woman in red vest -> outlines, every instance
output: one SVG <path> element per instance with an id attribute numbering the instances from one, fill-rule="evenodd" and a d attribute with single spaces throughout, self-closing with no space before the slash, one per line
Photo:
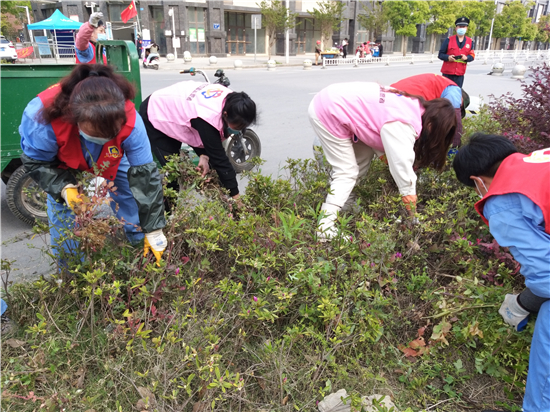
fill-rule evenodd
<path id="1" fill-rule="evenodd" d="M 462 119 L 466 115 L 465 108 L 469 106 L 470 100 L 468 94 L 461 89 L 452 80 L 436 74 L 421 74 L 405 78 L 390 85 L 395 89 L 406 92 L 412 95 L 420 96 L 429 101 L 438 98 L 445 98 L 451 102 L 455 111 L 455 115 L 457 122 L 457 126 L 454 138 L 453 139 L 452 148 L 461 146 L 462 128 Z"/>
<path id="2" fill-rule="evenodd" d="M 469 143 L 459 150 L 453 162 L 453 167 L 460 182 L 475 189 L 481 199 L 474 206 L 500 246 L 508 247 L 515 260 L 520 264 L 527 288 L 518 294 L 507 294 L 499 310 L 504 322 L 520 332 L 526 326 L 530 313 L 538 313 L 530 349 L 529 368 L 522 411 L 529 412 L 550 411 L 550 203 L 550 148 L 539 150 L 527 155 L 518 153 L 513 143 L 504 137 L 479 133 L 472 136 Z"/>
<path id="3" fill-rule="evenodd" d="M 97 62 L 95 54 L 95 43 L 99 40 L 107 40 L 104 24 L 102 20 L 103 15 L 100 11 L 92 13 L 88 22 L 83 24 L 77 34 L 75 41 L 76 63 L 95 63 Z M 107 64 L 106 56 L 103 56 L 103 64 Z"/>
<path id="4" fill-rule="evenodd" d="M 469 24 L 469 19 L 466 17 L 460 17 L 455 22 L 457 35 L 449 37 L 442 44 L 439 53 L 438 58 L 444 62 L 441 69 L 442 75 L 455 82 L 458 86 L 462 88 L 464 80 L 464 76 L 467 63 L 471 62 L 475 59 L 474 46 L 474 41 L 465 35 Z"/>
<path id="5" fill-rule="evenodd" d="M 154 161 L 144 125 L 131 100 L 135 97 L 135 88 L 127 79 L 116 73 L 111 66 L 82 64 L 76 66 L 69 75 L 34 98 L 26 107 L 19 130 L 21 137 L 22 161 L 31 176 L 48 195 L 47 204 L 52 248 L 62 263 L 73 256 L 79 260 L 80 249 L 75 242 L 64 240 L 64 233 L 74 228 L 74 216 L 73 211 L 78 203 L 82 202 L 77 177 L 79 171 L 86 171 L 114 182 L 117 191 L 111 194 L 113 210 L 120 219 L 124 219 L 127 236 L 132 243 L 140 242 L 145 236 L 145 254 L 151 249 L 158 263 L 167 243 L 162 230 L 165 224 L 161 178 Z"/>

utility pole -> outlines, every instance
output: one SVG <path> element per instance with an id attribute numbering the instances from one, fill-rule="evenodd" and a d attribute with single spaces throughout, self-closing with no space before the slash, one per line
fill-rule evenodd
<path id="1" fill-rule="evenodd" d="M 287 25 L 286 29 L 285 38 L 285 60 L 286 64 L 289 64 L 289 29 Z M 289 1 L 290 0 L 286 0 L 287 24 L 288 23 L 289 11 L 289 6 L 290 8 Z"/>
<path id="2" fill-rule="evenodd" d="M 18 5 L 14 7 L 23 8 L 26 10 L 27 20 L 27 28 L 29 39 L 31 43 L 31 45 L 34 41 L 32 32 L 28 27 L 29 24 L 31 24 L 29 11 L 28 6 L 18 6 Z"/>

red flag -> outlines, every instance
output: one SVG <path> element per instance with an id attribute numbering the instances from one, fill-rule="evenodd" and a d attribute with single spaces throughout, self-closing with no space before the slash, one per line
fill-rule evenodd
<path id="1" fill-rule="evenodd" d="M 121 18 L 124 23 L 128 23 L 127 22 L 138 14 L 135 5 L 134 1 L 132 0 L 132 2 L 121 14 Z"/>

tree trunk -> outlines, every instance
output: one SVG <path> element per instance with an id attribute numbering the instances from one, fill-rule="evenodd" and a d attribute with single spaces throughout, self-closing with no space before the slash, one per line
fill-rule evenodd
<path id="1" fill-rule="evenodd" d="M 435 33 L 432 33 L 432 36 L 430 50 L 433 55 L 435 51 Z"/>
<path id="2" fill-rule="evenodd" d="M 494 48 L 492 48 L 496 51 L 499 50 L 498 45 L 500 41 L 500 38 L 496 38 L 492 41 L 494 41 Z"/>
<path id="3" fill-rule="evenodd" d="M 402 48 L 403 56 L 406 56 L 407 46 L 407 37 L 403 35 L 402 38 Z"/>

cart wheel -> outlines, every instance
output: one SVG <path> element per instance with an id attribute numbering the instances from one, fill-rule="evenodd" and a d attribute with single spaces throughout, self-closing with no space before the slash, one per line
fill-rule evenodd
<path id="1" fill-rule="evenodd" d="M 47 203 L 47 195 L 30 176 L 23 166 L 20 166 L 10 177 L 7 184 L 6 191 L 7 203 L 9 208 L 14 215 L 24 222 L 30 225 L 34 225 L 35 221 L 48 222 L 46 207 Z"/>
<path id="2" fill-rule="evenodd" d="M 253 130 L 247 129 L 244 134 L 242 139 L 249 154 L 246 153 L 239 140 L 232 139 L 226 150 L 226 153 L 233 167 L 237 173 L 241 173 L 243 171 L 248 171 L 252 169 L 254 165 L 249 160 L 254 157 L 259 157 L 261 154 L 261 145 L 260 140 L 256 133 Z"/>

